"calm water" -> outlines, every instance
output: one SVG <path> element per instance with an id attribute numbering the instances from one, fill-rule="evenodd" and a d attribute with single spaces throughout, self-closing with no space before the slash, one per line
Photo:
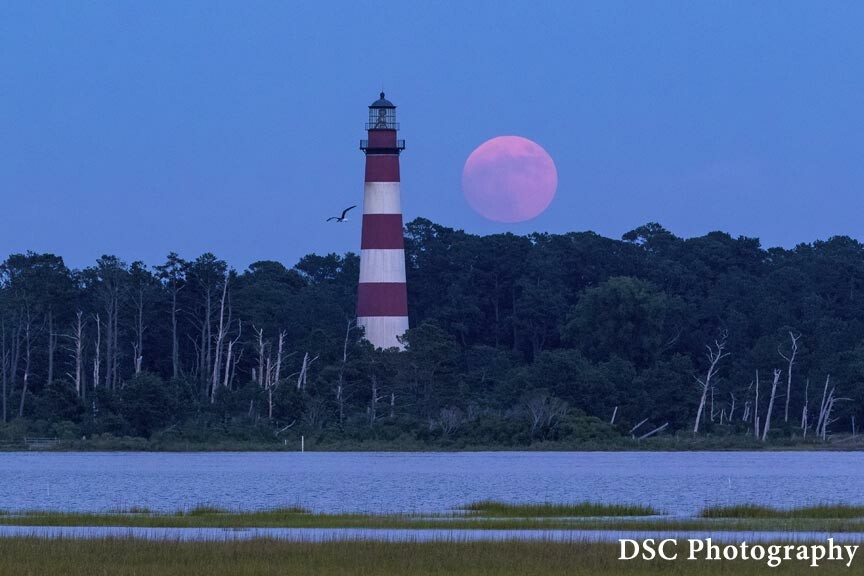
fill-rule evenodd
<path id="1" fill-rule="evenodd" d="M 864 504 L 864 453 L 749 453 L 743 452 L 705 453 L 542 453 L 499 452 L 484 453 L 0 453 L 0 510 L 38 509 L 96 511 L 140 506 L 170 512 L 204 503 L 235 509 L 256 509 L 298 504 L 316 511 L 437 512 L 480 499 L 497 499 L 515 502 L 542 501 L 567 502 L 587 500 L 601 502 L 649 504 L 673 514 L 692 514 L 707 504 L 751 502 L 787 506 L 829 501 Z"/>

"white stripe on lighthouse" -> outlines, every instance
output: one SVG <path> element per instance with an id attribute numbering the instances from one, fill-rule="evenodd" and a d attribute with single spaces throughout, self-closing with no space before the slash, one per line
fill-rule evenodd
<path id="1" fill-rule="evenodd" d="M 365 328 L 365 337 L 377 347 L 384 348 L 401 348 L 405 347 L 397 340 L 397 335 L 401 336 L 408 330 L 409 326 L 407 317 L 402 316 L 398 317 L 388 316 L 376 316 L 372 317 L 358 317 L 357 324 Z"/>
<path id="2" fill-rule="evenodd" d="M 401 214 L 400 182 L 368 182 L 365 184 L 363 210 L 363 214 Z"/>
<path id="3" fill-rule="evenodd" d="M 403 249 L 363 249 L 361 253 L 361 261 L 359 283 L 404 283 L 406 278 L 405 271 L 405 255 Z"/>

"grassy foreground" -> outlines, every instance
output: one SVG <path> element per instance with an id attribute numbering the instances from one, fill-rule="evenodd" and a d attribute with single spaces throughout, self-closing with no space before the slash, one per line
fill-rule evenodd
<path id="1" fill-rule="evenodd" d="M 698 576 L 776 574 L 777 570 L 759 562 L 730 561 L 718 562 L 619 561 L 617 544 L 572 544 L 541 542 L 463 543 L 389 543 L 362 541 L 312 544 L 261 540 L 242 542 L 154 542 L 117 539 L 87 541 L 17 538 L 0 540 L 0 575 L 31 576 L 53 575 L 74 576 L 110 575 L 119 576 L 249 576 L 257 575 L 400 576 L 452 575 L 461 576 L 506 576 L 541 575 L 545 576 L 689 574 Z M 826 563 L 818 569 L 820 575 L 848 574 L 850 570 L 838 563 Z M 782 574 L 813 574 L 807 563 L 792 563 L 783 566 Z"/>

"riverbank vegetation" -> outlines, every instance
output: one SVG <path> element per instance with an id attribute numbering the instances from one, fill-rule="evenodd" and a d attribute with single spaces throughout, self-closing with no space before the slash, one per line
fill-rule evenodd
<path id="1" fill-rule="evenodd" d="M 480 517 L 509 518 L 513 517 L 530 518 L 567 517 L 607 517 L 630 516 L 648 516 L 661 514 L 650 506 L 619 504 L 604 504 L 588 502 L 583 502 L 568 504 L 545 503 L 531 504 L 519 504 L 490 500 L 485 500 L 468 504 L 458 509 Z"/>
<path id="2" fill-rule="evenodd" d="M 568 505 L 550 504 L 504 504 L 495 502 L 467 505 L 449 513 L 417 513 L 383 514 L 344 513 L 328 514 L 311 512 L 299 507 L 252 511 L 229 510 L 208 506 L 199 506 L 171 513 L 164 513 L 138 508 L 100 513 L 37 511 L 0 513 L 0 525 L 31 526 L 94 526 L 184 528 L 307 528 L 476 529 L 547 530 L 552 529 L 591 530 L 686 530 L 798 532 L 796 531 L 864 532 L 864 514 L 861 507 L 840 505 L 801 508 L 789 510 L 761 509 L 754 507 L 708 508 L 694 517 L 666 516 L 648 506 L 608 505 L 581 503 Z"/>
<path id="3" fill-rule="evenodd" d="M 786 509 L 777 508 L 753 504 L 708 507 L 699 513 L 702 518 L 749 518 L 772 519 L 801 519 L 805 518 L 850 519 L 864 520 L 864 506 L 822 504 L 818 505 Z"/>
<path id="4" fill-rule="evenodd" d="M 693 239 L 681 239 L 653 223 L 613 240 L 589 233 L 474 236 L 418 218 L 405 227 L 410 316 L 413 328 L 405 335 L 405 352 L 372 350 L 353 321 L 359 261 L 355 254 L 307 255 L 292 267 L 266 260 L 237 271 L 211 253 L 188 261 L 175 254 L 152 266 L 105 255 L 85 269 L 69 269 L 57 254 L 11 254 L 0 266 L 0 449 L 163 450 L 212 449 L 299 449 L 301 435 L 309 448 L 324 450 L 645 449 L 861 448 L 864 440 L 858 430 L 864 412 L 864 245 L 844 236 L 789 248 L 762 249 L 758 240 L 716 232 Z"/>
<path id="5" fill-rule="evenodd" d="M 618 544 L 530 542 L 470 542 L 393 543 L 364 541 L 320 543 L 295 543 L 264 540 L 213 542 L 155 542 L 127 539 L 85 540 L 45 540 L 30 538 L 0 539 L 0 575 L 55 574 L 78 576 L 107 573 L 118 576 L 234 576 L 239 575 L 306 576 L 310 575 L 417 576 L 449 575 L 464 576 L 501 576 L 535 574 L 547 576 L 644 575 L 683 573 L 699 576 L 733 574 L 745 576 L 777 573 L 763 562 L 749 561 L 678 562 L 618 560 Z M 790 562 L 783 565 L 783 574 L 812 574 L 809 562 Z M 847 574 L 850 570 L 841 562 L 822 562 L 819 574 Z"/>

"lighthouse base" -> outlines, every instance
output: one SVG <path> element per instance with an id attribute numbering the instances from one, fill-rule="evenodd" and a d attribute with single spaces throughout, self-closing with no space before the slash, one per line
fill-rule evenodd
<path id="1" fill-rule="evenodd" d="M 366 316 L 368 317 L 357 317 L 357 324 L 365 329 L 365 337 L 375 348 L 397 348 L 401 350 L 405 348 L 403 344 L 396 338 L 403 335 L 408 328 L 408 318 L 403 316 Z"/>

